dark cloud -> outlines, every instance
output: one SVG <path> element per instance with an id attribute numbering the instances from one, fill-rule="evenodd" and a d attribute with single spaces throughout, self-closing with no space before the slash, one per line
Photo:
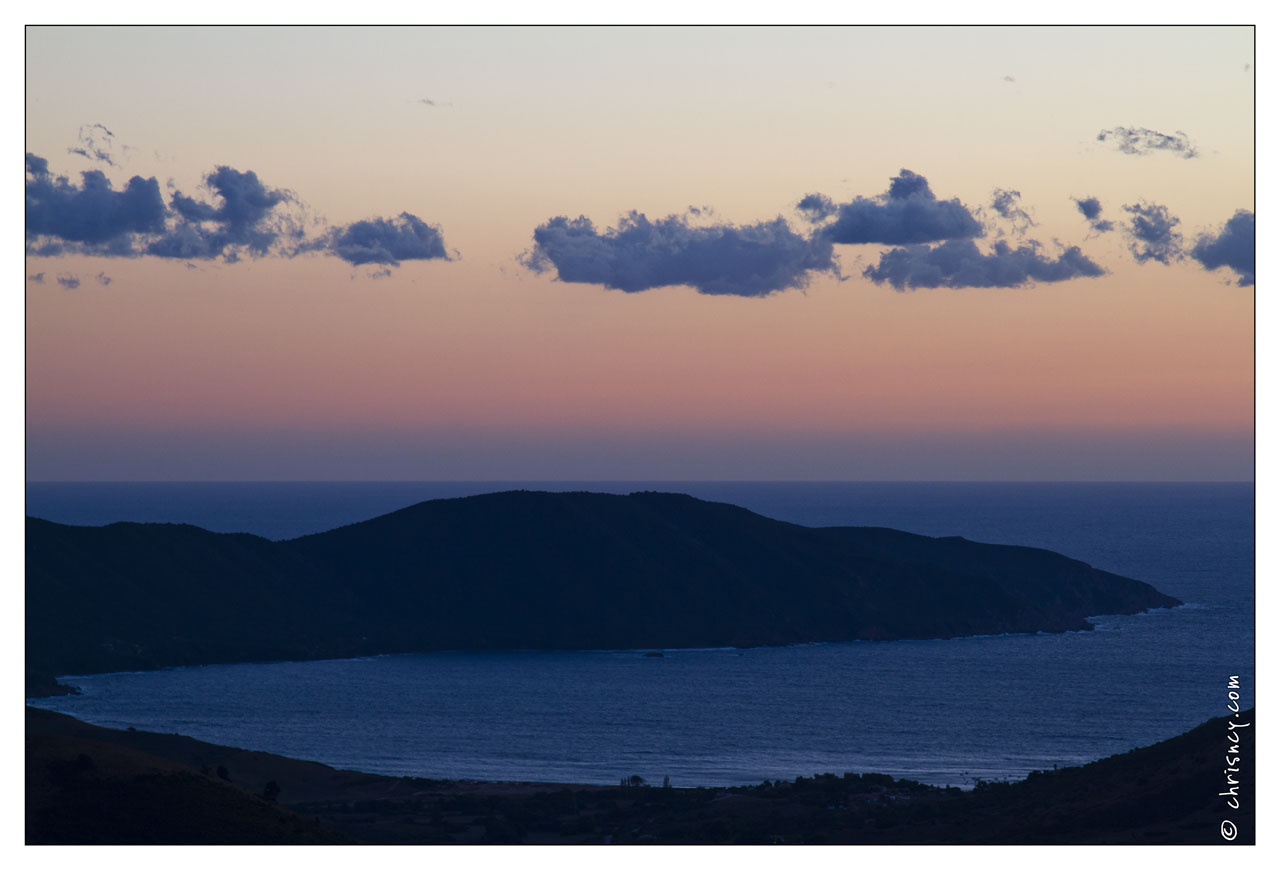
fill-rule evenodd
<path id="1" fill-rule="evenodd" d="M 211 259 L 224 255 L 229 263 L 238 260 L 241 249 L 259 257 L 267 253 L 283 232 L 280 221 L 272 220 L 274 208 L 295 199 L 289 192 L 266 187 L 252 170 L 243 172 L 227 166 L 219 166 L 205 178 L 205 185 L 221 202 L 217 205 L 199 201 L 176 190 L 171 199 L 171 207 L 180 219 L 164 236 L 149 243 L 146 251 L 155 256 L 186 259 Z"/>
<path id="2" fill-rule="evenodd" d="M 1113 221 L 1101 219 L 1102 205 L 1096 197 L 1087 197 L 1085 198 L 1073 198 L 1079 211 L 1089 222 L 1092 229 L 1099 233 L 1109 232 L 1114 229 Z"/>
<path id="3" fill-rule="evenodd" d="M 80 279 L 76 276 L 72 275 L 59 275 L 56 279 L 60 285 L 67 289 L 75 289 L 79 287 L 81 283 Z"/>
<path id="4" fill-rule="evenodd" d="M 1226 266 L 1237 273 L 1239 286 L 1250 286 L 1255 284 L 1255 217 L 1252 211 L 1238 210 L 1217 235 L 1205 234 L 1200 236 L 1190 251 L 1190 256 L 1208 270 Z"/>
<path id="5" fill-rule="evenodd" d="M 398 218 L 360 221 L 310 238 L 304 227 L 307 220 L 305 206 L 289 191 L 266 186 L 254 172 L 220 166 L 204 177 L 205 199 L 174 189 L 166 208 L 157 180 L 134 177 L 122 191 L 113 190 L 111 183 L 100 170 L 83 171 L 79 187 L 50 173 L 47 160 L 31 153 L 26 154 L 26 251 L 33 256 L 57 256 L 73 253 L 131 257 L 143 254 L 192 261 L 220 258 L 232 264 L 243 255 L 291 255 L 322 250 L 354 264 L 373 263 L 395 266 L 408 259 L 449 259 L 440 229 L 405 211 Z M 105 135 L 111 134 L 104 126 L 93 125 Z"/>
<path id="6" fill-rule="evenodd" d="M 836 213 L 837 207 L 829 197 L 819 193 L 811 193 L 803 197 L 796 206 L 797 210 L 801 212 L 804 218 L 811 222 L 820 222 Z"/>
<path id="7" fill-rule="evenodd" d="M 1174 229 L 1181 222 L 1178 218 L 1171 215 L 1165 206 L 1143 203 L 1122 206 L 1132 216 L 1126 231 L 1130 238 L 1130 251 L 1139 263 L 1154 260 L 1166 265 L 1182 257 L 1182 235 Z"/>
<path id="8" fill-rule="evenodd" d="M 112 278 L 103 272 L 99 272 L 95 277 L 98 282 L 103 286 L 107 286 L 111 284 L 113 280 Z"/>
<path id="9" fill-rule="evenodd" d="M 118 165 L 112 154 L 114 143 L 114 133 L 103 125 L 95 123 L 90 125 L 82 125 L 79 130 L 78 145 L 67 149 L 68 153 L 84 157 L 92 161 L 101 162 L 113 167 Z"/>
<path id="10" fill-rule="evenodd" d="M 618 226 L 598 233 L 588 218 L 555 217 L 534 230 L 535 247 L 522 259 L 526 266 L 541 273 L 554 266 L 561 281 L 597 284 L 631 293 L 664 286 L 687 285 L 704 294 L 759 297 L 790 288 L 804 288 L 812 272 L 836 271 L 831 242 L 820 234 L 809 240 L 795 233 L 781 217 L 773 221 L 739 226 L 727 224 L 691 226 L 686 215 L 674 215 L 652 222 L 643 214 L 632 212 L 621 220 Z"/>
<path id="11" fill-rule="evenodd" d="M 323 249 L 354 265 L 376 263 L 397 266 L 401 260 L 432 259 L 449 259 L 440 228 L 429 224 L 412 214 L 404 212 L 396 219 L 379 218 L 359 221 L 334 230 L 322 244 Z"/>
<path id="12" fill-rule="evenodd" d="M 904 168 L 892 181 L 886 193 L 874 198 L 859 197 L 838 207 L 836 220 L 821 231 L 831 242 L 841 244 L 879 243 L 900 245 L 970 238 L 982 235 L 982 227 L 966 207 L 957 199 L 941 201 L 935 197 L 924 177 Z"/>
<path id="13" fill-rule="evenodd" d="M 216 219 L 218 211 L 216 207 L 210 204 L 200 202 L 184 195 L 180 192 L 175 192 L 171 199 L 171 207 L 182 219 L 194 222 L 210 221 Z"/>
<path id="14" fill-rule="evenodd" d="M 135 234 L 155 233 L 164 231 L 165 209 L 156 179 L 133 176 L 122 191 L 114 190 L 111 183 L 100 170 L 83 171 L 81 186 L 76 186 L 63 177 L 54 177 L 48 172 L 47 160 L 28 154 L 25 194 L 26 235 L 33 251 L 40 250 L 33 244 L 39 238 L 56 240 L 52 247 L 45 245 L 44 252 L 62 251 L 56 241 L 80 243 L 92 252 L 128 255 L 133 253 L 132 240 Z"/>
<path id="15" fill-rule="evenodd" d="M 28 281 L 38 284 L 43 284 L 45 279 L 45 272 L 40 272 L 26 276 Z"/>
<path id="16" fill-rule="evenodd" d="M 1074 199 L 1080 213 L 1089 221 L 1093 221 L 1100 215 L 1102 208 L 1100 201 L 1095 197 L 1088 197 L 1081 199 Z"/>
<path id="17" fill-rule="evenodd" d="M 1122 153 L 1133 155 L 1144 155 L 1154 151 L 1168 151 L 1181 154 L 1185 160 L 1198 156 L 1198 151 L 1193 147 L 1185 133 L 1177 131 L 1172 135 L 1145 128 L 1127 127 L 1116 127 L 1110 130 L 1103 130 L 1097 135 L 1097 140 L 1103 142 L 1112 141 Z"/>
<path id="18" fill-rule="evenodd" d="M 953 240 L 931 247 L 925 245 L 897 248 L 883 253 L 878 264 L 865 269 L 863 275 L 878 283 L 888 283 L 898 290 L 944 287 L 958 288 L 1015 287 L 1034 282 L 1058 282 L 1080 277 L 1094 277 L 1104 274 L 1104 270 L 1082 253 L 1078 247 L 1067 248 L 1055 260 L 1043 255 L 1038 244 L 1033 242 L 1013 247 L 1003 241 L 996 241 L 991 254 L 983 254 L 972 240 Z"/>
<path id="19" fill-rule="evenodd" d="M 371 273 L 370 277 L 376 280 L 386 278 L 392 276 L 392 270 L 389 268 L 384 268 Z"/>

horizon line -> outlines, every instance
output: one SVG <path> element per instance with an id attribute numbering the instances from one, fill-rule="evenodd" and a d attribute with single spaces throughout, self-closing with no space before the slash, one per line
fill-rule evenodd
<path id="1" fill-rule="evenodd" d="M 1082 480 L 1060 479 L 926 479 L 894 478 L 844 479 L 723 478 L 719 479 L 646 477 L 641 478 L 397 478 L 359 479 L 294 478 L 286 479 L 105 479 L 101 480 L 63 479 L 25 480 L 26 484 L 276 484 L 395 484 L 535 484 L 539 483 L 568 484 L 668 483 L 675 484 L 875 484 L 883 483 L 902 484 L 1223 484 L 1256 484 L 1256 479 L 1088 479 Z"/>

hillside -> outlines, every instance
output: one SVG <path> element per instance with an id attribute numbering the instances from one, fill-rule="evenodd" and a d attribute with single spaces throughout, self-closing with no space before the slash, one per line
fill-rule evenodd
<path id="1" fill-rule="evenodd" d="M 976 843 L 1070 844 L 1074 843 L 1221 844 L 1220 823 L 1229 818 L 1238 826 L 1237 845 L 1255 842 L 1255 712 L 1241 711 L 1238 811 L 1229 809 L 1218 794 L 1226 788 L 1222 771 L 1228 719 L 1217 718 L 1175 738 L 1078 767 L 1039 772 L 1020 782 L 985 785 L 973 791 L 937 788 L 876 773 L 831 773 L 736 788 L 613 787 L 539 783 L 497 783 L 388 777 L 334 769 L 321 764 L 209 744 L 183 736 L 99 728 L 57 713 L 27 708 L 27 843 L 260 843 L 264 842 L 469 843 L 833 844 Z M 274 803 L 261 797 L 274 782 Z"/>
<path id="2" fill-rule="evenodd" d="M 749 645 L 1089 629 L 1088 616 L 1175 606 L 1180 602 L 1141 582 L 1117 576 L 1049 551 L 922 536 L 878 528 L 809 528 L 765 518 L 741 508 L 672 494 L 636 493 L 628 496 L 524 491 L 425 502 L 375 519 L 289 541 L 275 542 L 245 534 L 216 534 L 185 525 L 119 523 L 103 527 L 75 527 L 27 518 L 27 663 L 29 688 L 49 690 L 51 675 L 234 661 L 318 658 L 445 649 L 570 649 Z"/>

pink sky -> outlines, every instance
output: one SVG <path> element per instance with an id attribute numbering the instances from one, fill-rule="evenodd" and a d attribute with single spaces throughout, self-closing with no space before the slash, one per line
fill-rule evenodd
<path id="1" fill-rule="evenodd" d="M 410 212 L 439 229 L 451 258 L 353 264 L 318 241 L 312 253 L 200 257 L 120 256 L 28 236 L 26 311 L 28 479 L 1252 479 L 1254 289 L 1228 268 L 1210 269 L 1190 253 L 1200 235 L 1215 239 L 1236 210 L 1253 210 L 1252 30 L 1246 29 L 917 31 L 605 31 L 304 31 L 278 44 L 271 32 L 33 30 L 28 35 L 28 149 L 76 186 L 83 170 L 100 169 L 119 191 L 132 175 L 157 178 L 166 205 L 176 190 L 216 207 L 221 200 L 200 181 L 217 164 L 254 172 L 267 189 L 289 190 L 310 240 L 360 221 Z M 923 175 L 939 201 L 955 198 L 985 226 L 977 248 L 1035 243 L 1050 261 L 1074 246 L 1104 273 L 1000 286 L 895 287 L 866 275 L 895 244 L 834 244 L 832 264 L 766 296 L 710 295 L 681 282 L 630 292 L 564 276 L 577 249 L 550 249 L 552 268 L 528 268 L 534 230 L 557 215 L 590 217 L 601 237 L 632 209 L 656 220 L 708 205 L 688 226 L 746 227 L 782 216 L 796 240 L 818 233 L 794 208 L 803 195 L 820 191 L 836 205 L 879 198 L 903 167 Z M 1127 205 L 1163 205 L 1184 239 L 1170 262 L 1136 262 Z M 1140 140 L 1131 154 L 1098 133 L 1119 128 L 1168 134 L 1173 147 Z M 992 192 L 1015 189 L 1031 223 L 1020 226 L 995 214 Z M 885 77 L 893 47 L 929 48 L 907 74 Z M 1114 230 L 1094 231 L 1072 198 L 1097 197 Z M 110 130 L 105 160 L 81 155 L 92 123 Z M 149 62 L 189 60 L 191 77 L 149 77 Z M 336 43 L 347 53 L 340 72 L 318 61 Z M 238 57 L 225 78 L 202 61 Z M 1146 71 L 1176 55 L 1160 82 Z M 756 61 L 766 45 L 772 53 L 767 75 Z"/>

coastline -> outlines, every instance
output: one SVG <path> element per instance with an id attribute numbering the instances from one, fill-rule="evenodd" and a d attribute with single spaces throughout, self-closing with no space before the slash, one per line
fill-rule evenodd
<path id="1" fill-rule="evenodd" d="M 1213 719 L 1175 738 L 1079 766 L 1037 772 L 1016 783 L 980 783 L 975 789 L 939 788 L 875 773 L 823 774 L 744 787 L 668 788 L 641 782 L 618 786 L 391 777 L 332 768 L 319 763 L 211 744 L 179 735 L 100 728 L 66 715 L 27 707 L 27 843 L 257 843 L 261 842 L 427 844 L 719 844 L 1204 843 L 1219 843 L 1221 760 L 1229 718 Z M 1253 727 L 1243 728 L 1238 844 L 1254 842 Z M 179 799 L 210 811 L 170 818 L 170 802 Z M 123 806 L 131 813 L 127 825 L 114 814 Z M 220 820 L 217 828 L 203 828 L 206 817 Z M 1254 709 L 1239 714 L 1252 727 Z"/>
<path id="2" fill-rule="evenodd" d="M 571 648 L 476 649 L 450 648 L 374 652 L 351 656 L 319 655 L 307 658 L 295 657 L 244 660 L 240 659 L 196 662 L 114 670 L 88 670 L 55 675 L 27 671 L 25 699 L 38 699 L 80 694 L 82 690 L 71 682 L 78 678 L 119 674 L 136 674 L 219 665 L 246 664 L 276 664 L 296 662 L 354 661 L 401 655 L 428 655 L 438 653 L 516 653 L 529 652 L 632 653 L 641 657 L 662 657 L 669 653 L 731 651 L 770 648 L 783 648 L 842 644 L 956 641 L 1063 634 L 1096 631 L 1093 620 L 1117 616 L 1134 616 L 1178 609 L 1195 605 L 1186 601 L 1172 605 L 1155 606 L 1132 613 L 1102 613 L 1086 616 L 1080 626 L 1032 631 L 960 634 L 936 636 L 879 638 L 864 637 L 752 644 L 737 646 L 671 646 L 612 647 L 583 649 Z"/>

